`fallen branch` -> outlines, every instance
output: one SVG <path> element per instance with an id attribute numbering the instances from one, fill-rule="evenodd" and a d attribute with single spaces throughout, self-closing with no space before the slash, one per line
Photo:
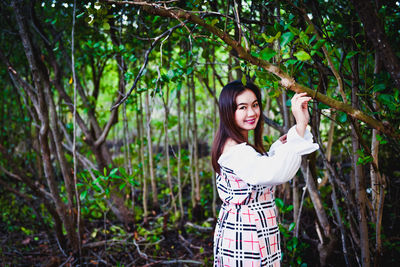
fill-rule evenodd
<path id="1" fill-rule="evenodd" d="M 205 227 L 191 223 L 192 222 L 188 222 L 184 225 L 187 226 L 197 229 L 195 230 L 198 230 L 202 232 L 208 232 L 213 230 L 213 228 L 211 227 Z"/>
<path id="2" fill-rule="evenodd" d="M 203 265 L 204 263 L 205 262 L 201 262 L 192 260 L 182 260 L 176 259 L 178 260 L 159 261 L 156 261 L 152 263 L 145 265 L 142 267 L 147 267 L 156 265 L 159 266 L 175 264 L 183 264 L 181 263 L 192 264 Z"/>

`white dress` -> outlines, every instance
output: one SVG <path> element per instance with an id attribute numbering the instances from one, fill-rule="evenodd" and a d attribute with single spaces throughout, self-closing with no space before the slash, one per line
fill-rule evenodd
<path id="1" fill-rule="evenodd" d="M 245 143 L 233 146 L 219 157 L 218 162 L 220 166 L 220 175 L 217 175 L 217 187 L 218 193 L 223 203 L 220 210 L 214 235 L 214 266 L 228 267 L 245 266 L 253 267 L 264 266 L 280 266 L 281 255 L 279 230 L 276 219 L 276 211 L 274 197 L 274 186 L 288 181 L 296 174 L 301 162 L 301 156 L 313 152 L 319 148 L 318 144 L 313 143 L 311 133 L 306 131 L 304 138 L 299 137 L 294 125 L 287 134 L 287 143 L 282 144 L 279 140 L 272 145 L 268 155 L 262 155 Z"/>

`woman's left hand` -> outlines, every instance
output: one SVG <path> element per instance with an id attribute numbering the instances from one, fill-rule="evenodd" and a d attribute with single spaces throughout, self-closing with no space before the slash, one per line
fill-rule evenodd
<path id="1" fill-rule="evenodd" d="M 304 136 L 305 129 L 308 124 L 310 116 L 308 110 L 308 101 L 312 98 L 307 96 L 307 93 L 297 93 L 292 97 L 291 101 L 292 107 L 292 112 L 295 118 L 297 126 L 296 127 L 297 131 L 300 136 Z"/>
<path id="2" fill-rule="evenodd" d="M 287 134 L 286 134 L 282 136 L 278 139 L 280 140 L 282 144 L 285 144 L 287 141 Z"/>

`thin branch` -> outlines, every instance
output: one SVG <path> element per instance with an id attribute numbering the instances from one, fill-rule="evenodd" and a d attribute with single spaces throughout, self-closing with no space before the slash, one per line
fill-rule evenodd
<path id="1" fill-rule="evenodd" d="M 354 108 L 350 105 L 334 99 L 316 91 L 310 88 L 297 83 L 293 77 L 277 66 L 265 60 L 253 56 L 249 53 L 226 33 L 217 27 L 209 24 L 199 17 L 184 10 L 173 10 L 148 4 L 139 4 L 144 2 L 126 1 L 114 1 L 108 0 L 106 3 L 143 5 L 143 10 L 151 14 L 173 18 L 177 17 L 186 19 L 205 28 L 209 32 L 217 36 L 233 49 L 236 53 L 237 57 L 247 61 L 252 64 L 260 67 L 275 75 L 281 79 L 279 83 L 284 87 L 295 92 L 305 92 L 312 96 L 319 101 L 329 106 L 342 111 L 354 118 L 362 121 L 370 125 L 374 128 L 379 130 L 389 136 L 400 139 L 400 134 L 392 127 L 370 116 L 358 109 Z"/>
<path id="2" fill-rule="evenodd" d="M 76 120 L 77 110 L 77 94 L 76 89 L 77 85 L 76 81 L 75 58 L 74 54 L 75 52 L 74 46 L 75 44 L 75 25 L 76 19 L 75 21 L 76 11 L 76 0 L 74 0 L 73 11 L 72 27 L 71 36 L 71 66 L 73 77 L 73 109 L 73 146 L 72 144 L 73 152 L 72 150 L 73 158 L 73 180 L 75 192 L 75 197 L 77 209 L 77 227 L 78 235 L 77 233 L 78 242 L 79 258 L 81 257 L 82 253 L 81 227 L 81 208 L 79 194 L 77 184 L 77 160 L 76 162 L 77 157 L 76 142 L 77 130 L 76 128 L 77 124 Z"/>
<path id="3" fill-rule="evenodd" d="M 143 72 L 147 65 L 149 59 L 149 55 L 150 53 L 154 48 L 160 39 L 161 39 L 167 35 L 171 35 L 174 30 L 184 25 L 182 21 L 181 23 L 169 29 L 157 37 L 155 38 L 150 47 L 145 53 L 145 60 L 142 66 L 139 71 L 138 75 L 136 77 L 134 82 L 132 86 L 126 95 L 116 104 L 110 109 L 111 111 L 117 108 L 131 95 L 143 73 Z"/>

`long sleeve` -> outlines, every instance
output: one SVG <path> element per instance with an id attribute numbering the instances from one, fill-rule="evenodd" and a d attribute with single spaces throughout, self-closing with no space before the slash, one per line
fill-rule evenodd
<path id="1" fill-rule="evenodd" d="M 312 142 L 312 134 L 307 130 L 303 139 L 297 133 L 294 125 L 288 132 L 287 137 L 287 143 L 271 147 L 270 156 L 261 155 L 250 146 L 245 143 L 239 144 L 233 147 L 226 153 L 222 154 L 218 162 L 223 166 L 231 169 L 245 182 L 252 185 L 269 185 L 271 186 L 281 184 L 293 178 L 300 166 L 301 160 L 301 156 L 307 154 L 311 153 L 319 148 L 318 144 Z"/>

